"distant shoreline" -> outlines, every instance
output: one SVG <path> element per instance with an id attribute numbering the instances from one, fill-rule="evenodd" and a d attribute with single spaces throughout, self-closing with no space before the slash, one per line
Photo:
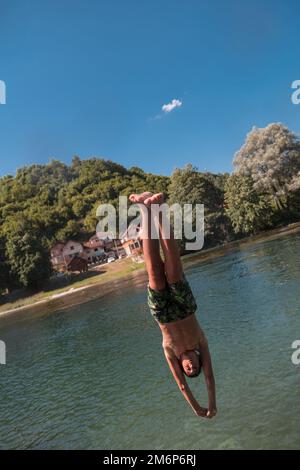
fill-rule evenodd
<path id="1" fill-rule="evenodd" d="M 102 278 L 97 282 L 79 287 L 68 287 L 64 290 L 56 294 L 50 294 L 45 299 L 39 300 L 27 305 L 15 307 L 0 312 L 0 318 L 19 313 L 30 313 L 43 314 L 50 313 L 86 303 L 109 294 L 121 288 L 131 285 L 135 280 L 140 284 L 146 284 L 147 280 L 146 272 L 143 264 L 129 267 L 131 271 L 118 275 L 117 269 L 114 276 L 102 282 Z M 277 238 L 288 234 L 300 232 L 300 221 L 289 225 L 271 230 L 252 236 L 199 252 L 186 255 L 181 258 L 185 268 L 222 256 L 226 255 L 250 244 L 257 243 Z"/>

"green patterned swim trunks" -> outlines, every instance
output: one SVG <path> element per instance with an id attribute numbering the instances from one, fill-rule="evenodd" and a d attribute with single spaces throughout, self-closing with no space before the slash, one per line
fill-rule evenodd
<path id="1" fill-rule="evenodd" d="M 172 284 L 167 284 L 166 288 L 162 291 L 153 290 L 148 284 L 148 305 L 153 316 L 159 323 L 169 323 L 184 319 L 190 315 L 194 314 L 197 309 L 197 305 L 189 284 L 184 276 L 182 280 Z"/>

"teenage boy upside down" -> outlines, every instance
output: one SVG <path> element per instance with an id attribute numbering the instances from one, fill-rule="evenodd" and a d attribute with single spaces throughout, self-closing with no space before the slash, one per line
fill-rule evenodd
<path id="1" fill-rule="evenodd" d="M 140 233 L 144 257 L 149 279 L 148 288 L 148 305 L 161 330 L 163 339 L 162 345 L 167 362 L 181 392 L 193 410 L 195 414 L 202 417 L 211 418 L 217 414 L 215 384 L 211 359 L 207 341 L 195 315 L 197 307 L 193 294 L 183 272 L 178 246 L 172 231 L 168 236 L 164 236 L 164 227 L 160 220 L 156 221 L 159 228 L 159 238 L 151 238 L 151 224 L 155 223 L 151 208 L 151 204 L 160 204 L 164 202 L 162 193 L 154 194 L 148 192 L 140 194 L 132 194 L 129 198 L 131 202 L 140 204 L 142 215 L 142 229 Z M 197 377 L 202 369 L 204 373 L 208 394 L 208 408 L 202 407 L 195 398 L 186 381 L 185 377 Z M 164 263 L 160 255 L 160 244 L 164 255 Z"/>

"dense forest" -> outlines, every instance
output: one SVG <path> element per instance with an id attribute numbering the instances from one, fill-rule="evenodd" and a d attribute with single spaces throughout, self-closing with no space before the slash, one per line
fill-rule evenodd
<path id="1" fill-rule="evenodd" d="M 146 190 L 164 192 L 169 203 L 202 203 L 205 207 L 205 247 L 210 247 L 300 219 L 300 142 L 297 136 L 281 124 L 271 124 L 265 128 L 254 128 L 248 135 L 245 143 L 233 159 L 234 170 L 232 174 L 214 174 L 201 171 L 189 164 L 181 169 L 176 169 L 170 177 L 147 173 L 138 167 L 126 168 L 114 162 L 99 158 L 81 159 L 76 155 L 69 166 L 55 159 L 44 165 L 35 164 L 18 169 L 15 176 L 7 175 L 0 179 L 0 292 L 18 287 L 37 287 L 51 276 L 51 267 L 49 251 L 52 244 L 57 240 L 77 239 L 84 240 L 94 233 L 97 221 L 96 208 L 101 203 L 111 202 L 117 207 L 119 195 L 128 195 L 133 192 L 141 192 Z"/>

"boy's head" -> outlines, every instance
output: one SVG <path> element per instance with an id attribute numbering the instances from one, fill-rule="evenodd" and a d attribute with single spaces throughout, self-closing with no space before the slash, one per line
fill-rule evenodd
<path id="1" fill-rule="evenodd" d="M 195 350 L 188 350 L 181 354 L 180 359 L 183 371 L 188 377 L 193 378 L 191 377 L 196 377 L 200 374 L 202 365 L 199 351 Z"/>

